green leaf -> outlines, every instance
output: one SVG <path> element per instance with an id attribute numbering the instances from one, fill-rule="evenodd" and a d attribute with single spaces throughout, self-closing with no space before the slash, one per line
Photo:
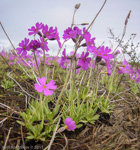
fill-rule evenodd
<path id="1" fill-rule="evenodd" d="M 21 121 L 17 120 L 17 124 L 18 123 L 23 126 L 25 126 L 25 123 Z"/>
<path id="2" fill-rule="evenodd" d="M 83 124 L 80 124 L 76 125 L 76 128 L 80 128 L 84 125 Z"/>
<path id="3" fill-rule="evenodd" d="M 25 137 L 30 140 L 34 139 L 35 137 L 32 135 Z"/>
<path id="4" fill-rule="evenodd" d="M 55 114 L 56 116 L 58 112 L 60 107 L 59 105 L 56 105 L 52 112 L 53 118 L 54 118 Z"/>

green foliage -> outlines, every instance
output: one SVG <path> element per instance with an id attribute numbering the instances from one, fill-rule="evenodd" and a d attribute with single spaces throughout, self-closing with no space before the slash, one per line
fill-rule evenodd
<path id="1" fill-rule="evenodd" d="M 109 91 L 110 89 L 110 92 L 117 92 L 115 91 L 119 92 L 123 91 L 123 87 L 119 85 L 119 83 L 121 79 L 121 77 L 117 74 L 116 74 L 113 80 L 113 83 L 111 87 L 110 86 L 112 81 L 112 77 L 114 76 L 110 75 L 112 76 L 102 75 L 101 81 L 100 79 L 100 84 L 105 86 Z"/>
<path id="2" fill-rule="evenodd" d="M 14 87 L 14 81 L 9 79 L 6 79 L 5 76 L 1 82 L 1 87 L 5 88 L 3 89 L 5 90 L 9 90 Z"/>
<path id="3" fill-rule="evenodd" d="M 129 82 L 131 83 L 130 87 L 133 93 L 135 94 L 139 93 L 139 88 L 138 87 L 140 86 L 140 82 L 139 84 L 132 80 Z"/>
<path id="4" fill-rule="evenodd" d="M 59 106 L 57 105 L 52 109 L 54 110 L 50 110 L 48 106 L 49 102 L 47 98 L 45 101 L 45 102 L 38 101 L 36 100 L 32 100 L 30 106 L 29 104 L 29 108 L 25 111 L 27 112 L 21 112 L 20 115 L 23 119 L 25 121 L 17 121 L 18 123 L 27 128 L 29 132 L 26 134 L 28 134 L 27 139 L 30 140 L 32 139 L 45 141 L 50 135 L 51 132 L 54 131 L 54 130 L 56 126 L 55 121 L 54 121 L 57 114 L 59 110 Z"/>
<path id="5" fill-rule="evenodd" d="M 64 120 L 68 117 L 74 118 L 73 119 L 77 125 L 77 128 L 79 128 L 83 125 L 82 123 L 86 124 L 86 123 L 90 122 L 88 123 L 94 124 L 95 122 L 99 117 L 98 113 L 97 115 L 96 113 L 97 109 L 96 107 L 92 108 L 90 103 L 91 101 L 92 93 L 89 93 L 88 91 L 88 87 L 80 87 L 78 92 L 74 87 L 72 83 L 71 90 L 65 92 L 65 96 L 63 96 L 63 98 L 65 102 L 63 105 L 63 113 L 62 111 L 63 120 Z"/>
<path id="6" fill-rule="evenodd" d="M 94 99 L 94 106 L 95 108 L 99 108 L 100 109 L 102 113 L 110 113 L 114 106 L 115 105 L 110 105 L 110 103 L 108 102 L 110 102 L 108 98 L 106 98 L 103 96 L 99 96 L 99 97 Z"/>

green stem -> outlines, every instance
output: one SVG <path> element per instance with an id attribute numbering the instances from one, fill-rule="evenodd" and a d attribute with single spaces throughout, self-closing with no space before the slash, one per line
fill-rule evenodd
<path id="1" fill-rule="evenodd" d="M 112 74 L 112 79 L 109 87 L 109 91 L 106 99 L 108 99 L 110 94 L 111 88 L 113 84 L 113 79 L 114 81 L 116 67 L 115 67 Z"/>
<path id="2" fill-rule="evenodd" d="M 37 60 L 35 53 L 35 51 L 33 52 L 34 54 L 34 56 L 37 67 L 40 78 L 41 77 L 41 73 L 38 65 Z"/>

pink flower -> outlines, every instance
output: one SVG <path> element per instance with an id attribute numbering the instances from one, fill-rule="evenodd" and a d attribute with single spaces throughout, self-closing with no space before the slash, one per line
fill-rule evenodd
<path id="1" fill-rule="evenodd" d="M 72 30 L 72 28 L 70 26 L 69 28 L 65 30 L 63 35 L 63 39 L 68 40 L 72 38 L 75 39 L 77 34 L 77 31 L 76 30 Z"/>
<path id="2" fill-rule="evenodd" d="M 126 60 L 124 60 L 122 64 L 122 66 L 117 68 L 118 74 L 126 73 L 130 73 L 131 69 L 131 65 L 128 64 Z"/>
<path id="3" fill-rule="evenodd" d="M 56 82 L 52 80 L 47 84 L 46 83 L 46 78 L 44 77 L 40 78 L 38 78 L 38 80 L 40 84 L 36 83 L 35 83 L 34 87 L 35 85 L 35 90 L 36 90 L 40 93 L 44 92 L 45 97 L 46 96 L 51 95 L 53 94 L 53 90 L 57 88 L 57 86 L 55 84 Z"/>
<path id="4" fill-rule="evenodd" d="M 43 24 L 42 23 L 38 23 L 38 22 L 34 25 L 36 26 L 32 26 L 31 29 L 28 29 L 29 32 L 30 30 L 29 34 L 30 35 L 36 35 L 39 31 L 39 30 L 43 28 Z"/>
<path id="5" fill-rule="evenodd" d="M 59 34 L 57 30 L 57 27 L 55 27 L 54 39 L 57 40 L 59 47 L 60 48 L 61 48 L 61 44 Z"/>
<path id="6" fill-rule="evenodd" d="M 120 55 L 120 51 L 118 50 L 113 53 L 114 58 L 116 58 L 119 53 Z"/>
<path id="7" fill-rule="evenodd" d="M 88 58 L 89 52 L 86 52 L 84 56 L 84 52 L 82 52 L 81 57 L 79 60 L 78 65 L 80 65 L 86 72 L 89 67 L 90 62 L 91 58 L 89 56 Z"/>
<path id="8" fill-rule="evenodd" d="M 63 53 L 62 51 L 63 57 L 62 55 L 60 65 L 62 68 L 66 68 L 66 66 L 64 64 L 68 62 L 66 54 L 66 49 L 64 49 Z"/>
<path id="9" fill-rule="evenodd" d="M 40 47 L 43 51 L 43 49 L 47 51 L 49 50 L 48 46 L 48 42 L 47 41 L 45 42 L 44 43 L 43 38 L 40 37 L 40 41 L 38 40 L 40 44 Z"/>
<path id="10" fill-rule="evenodd" d="M 19 47 L 15 50 L 19 51 L 17 53 L 19 56 L 21 53 L 21 56 L 23 56 L 27 55 L 27 51 L 30 49 L 29 44 L 29 39 L 25 38 L 25 39 L 20 42 L 22 43 L 19 43 Z"/>
<path id="11" fill-rule="evenodd" d="M 99 49 L 94 50 L 95 56 L 97 56 L 102 57 L 105 61 L 108 60 L 112 59 L 113 57 L 112 53 L 111 55 L 110 53 L 111 51 L 112 50 L 107 47 L 101 46 L 103 47 L 99 47 Z"/>
<path id="12" fill-rule="evenodd" d="M 110 62 L 109 60 L 106 60 L 106 64 L 108 72 L 107 75 L 110 76 L 111 74 L 111 72 L 110 65 L 111 67 Z"/>
<path id="13" fill-rule="evenodd" d="M 76 126 L 75 121 L 72 120 L 72 118 L 66 118 L 65 121 L 65 129 L 67 129 L 71 131 L 76 129 Z"/>
<path id="14" fill-rule="evenodd" d="M 50 26 L 50 28 L 46 25 L 45 25 L 42 30 L 42 31 L 46 38 L 50 39 L 54 38 L 54 35 L 55 31 L 52 26 L 51 28 Z"/>
<path id="15" fill-rule="evenodd" d="M 91 35 L 88 31 L 88 33 L 86 33 L 84 37 L 85 37 L 87 47 L 87 51 L 92 52 L 97 48 L 94 46 L 96 44 L 94 42 L 95 38 L 92 38 L 91 40 Z"/>
<path id="16" fill-rule="evenodd" d="M 82 30 L 75 26 L 73 29 L 74 30 L 78 33 L 76 34 L 82 36 Z"/>
<path id="17" fill-rule="evenodd" d="M 39 48 L 40 48 L 40 42 L 36 40 L 32 40 L 29 45 L 30 46 L 30 50 L 31 48 L 34 52 L 35 51 Z"/>

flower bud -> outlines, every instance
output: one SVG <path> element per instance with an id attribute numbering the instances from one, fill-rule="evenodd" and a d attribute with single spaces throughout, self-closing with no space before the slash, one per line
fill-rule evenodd
<path id="1" fill-rule="evenodd" d="M 72 38 L 71 38 L 74 43 L 76 43 L 76 39 Z"/>
<path id="2" fill-rule="evenodd" d="M 80 46 L 85 47 L 88 45 L 85 43 L 84 43 Z"/>
<path id="3" fill-rule="evenodd" d="M 83 23 L 80 25 L 89 25 L 89 23 Z"/>
<path id="4" fill-rule="evenodd" d="M 76 68 L 77 69 L 81 68 L 81 66 L 79 65 L 77 65 Z"/>
<path id="5" fill-rule="evenodd" d="M 95 62 L 98 63 L 102 60 L 102 57 L 98 56 L 97 55 Z"/>
<path id="6" fill-rule="evenodd" d="M 41 37 L 42 37 L 42 33 L 39 31 L 37 34 Z"/>
<path id="7" fill-rule="evenodd" d="M 66 128 L 64 127 L 60 127 L 62 128 L 59 128 L 57 132 L 59 133 L 63 132 Z"/>
<path id="8" fill-rule="evenodd" d="M 48 40 L 52 40 L 52 41 L 57 39 L 54 38 L 52 38 Z"/>
<path id="9" fill-rule="evenodd" d="M 104 62 L 100 62 L 100 65 L 105 66 L 106 66 L 106 63 Z"/>
<path id="10" fill-rule="evenodd" d="M 75 9 L 79 9 L 79 8 L 81 4 L 80 3 L 75 5 Z"/>

